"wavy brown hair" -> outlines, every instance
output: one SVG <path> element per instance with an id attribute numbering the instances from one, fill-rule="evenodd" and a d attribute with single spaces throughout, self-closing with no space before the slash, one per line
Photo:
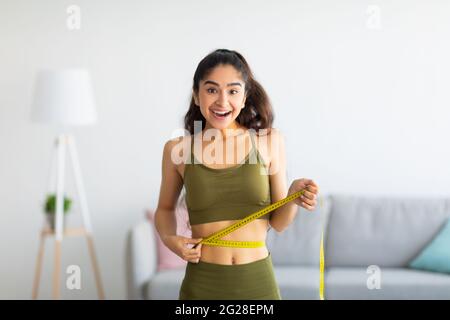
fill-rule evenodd
<path id="1" fill-rule="evenodd" d="M 236 120 L 239 124 L 244 126 L 249 129 L 254 129 L 258 134 L 260 129 L 267 129 L 267 134 L 269 134 L 272 127 L 274 116 L 269 98 L 263 87 L 255 80 L 252 72 L 245 58 L 239 53 L 235 51 L 224 49 L 217 49 L 209 54 L 200 61 L 195 72 L 193 80 L 193 92 L 198 95 L 200 81 L 207 77 L 210 72 L 218 65 L 232 65 L 241 75 L 242 79 L 245 83 L 245 93 L 246 97 L 245 106 L 241 111 Z M 206 120 L 201 113 L 200 109 L 195 103 L 193 94 L 192 93 L 189 109 L 184 118 L 184 128 L 192 134 L 194 134 L 194 121 L 201 121 L 202 125 L 202 130 L 205 128 Z"/>

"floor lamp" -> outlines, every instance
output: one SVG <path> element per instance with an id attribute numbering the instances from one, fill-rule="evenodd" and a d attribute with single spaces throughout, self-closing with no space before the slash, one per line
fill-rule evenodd
<path id="1" fill-rule="evenodd" d="M 53 299 L 60 299 L 61 269 L 61 247 L 64 236 L 86 236 L 89 252 L 94 272 L 99 299 L 104 299 L 103 289 L 94 247 L 92 228 L 90 218 L 74 137 L 67 132 L 70 126 L 89 125 L 95 123 L 97 118 L 89 72 L 83 69 L 64 69 L 62 70 L 43 70 L 39 72 L 36 79 L 31 118 L 35 122 L 57 125 L 61 130 L 55 141 L 49 180 L 49 192 L 56 194 L 56 221 L 54 231 L 45 225 L 41 233 L 33 287 L 32 298 L 37 300 L 46 237 L 55 235 L 55 247 L 53 281 Z M 77 194 L 79 200 L 82 217 L 83 227 L 77 229 L 64 227 L 63 212 L 65 181 L 65 162 L 67 153 L 73 172 Z"/>

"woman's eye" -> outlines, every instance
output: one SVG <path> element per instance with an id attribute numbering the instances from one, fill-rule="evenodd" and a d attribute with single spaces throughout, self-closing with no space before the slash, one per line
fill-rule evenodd
<path id="1" fill-rule="evenodd" d="M 207 91 L 209 93 L 216 93 L 217 90 L 214 88 L 208 88 Z M 240 92 L 237 90 L 230 90 L 231 95 L 232 94 L 236 94 Z"/>

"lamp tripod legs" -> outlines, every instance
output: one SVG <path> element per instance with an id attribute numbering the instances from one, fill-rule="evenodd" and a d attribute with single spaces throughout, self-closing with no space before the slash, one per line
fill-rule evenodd
<path id="1" fill-rule="evenodd" d="M 40 280 L 40 276 L 42 271 L 42 265 L 44 252 L 45 244 L 45 236 L 41 233 L 39 242 L 39 248 L 36 265 L 34 281 L 32 294 L 32 298 L 33 300 L 37 299 L 39 287 Z"/>
<path id="2" fill-rule="evenodd" d="M 94 245 L 93 239 L 91 234 L 89 232 L 86 236 L 88 244 L 89 252 L 91 258 L 97 289 L 98 295 L 100 300 L 104 300 L 104 295 L 103 288 L 100 275 L 99 268 L 97 263 Z"/>
<path id="3" fill-rule="evenodd" d="M 56 239 L 55 242 L 55 258 L 54 263 L 53 284 L 53 298 L 56 299 L 60 299 L 60 282 L 61 262 L 61 240 Z"/>
<path id="4" fill-rule="evenodd" d="M 65 154 L 67 145 L 74 175 L 76 189 L 79 197 L 83 223 L 82 234 L 86 236 L 88 244 L 89 253 L 93 268 L 99 299 L 104 300 L 104 295 L 98 263 L 96 257 L 89 212 L 83 185 L 75 142 L 71 136 L 61 135 L 56 139 L 54 157 L 56 161 L 56 173 L 51 167 L 50 174 L 50 192 L 56 192 L 56 221 L 54 231 L 50 233 L 41 232 L 41 234 L 33 287 L 32 298 L 37 299 L 44 252 L 45 240 L 45 236 L 54 233 L 55 237 L 54 267 L 53 274 L 53 299 L 60 299 L 61 277 L 61 261 L 62 243 L 65 233 L 63 216 L 64 204 L 64 193 Z"/>

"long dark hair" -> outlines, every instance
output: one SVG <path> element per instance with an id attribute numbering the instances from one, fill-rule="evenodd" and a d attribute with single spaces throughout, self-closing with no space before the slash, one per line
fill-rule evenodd
<path id="1" fill-rule="evenodd" d="M 241 73 L 242 79 L 245 83 L 245 91 L 246 97 L 245 106 L 241 111 L 236 120 L 240 124 L 259 133 L 259 129 L 267 129 L 267 134 L 269 134 L 271 129 L 274 118 L 271 103 L 263 87 L 255 80 L 252 72 L 245 58 L 239 53 L 235 51 L 224 49 L 217 49 L 209 54 L 201 60 L 195 72 L 193 80 L 193 92 L 198 95 L 199 89 L 199 83 L 218 65 L 231 65 Z M 200 108 L 195 105 L 195 101 L 192 94 L 189 109 L 184 118 L 184 127 L 190 134 L 194 134 L 194 121 L 202 121 L 202 130 L 205 128 L 206 120 L 201 113 Z"/>

